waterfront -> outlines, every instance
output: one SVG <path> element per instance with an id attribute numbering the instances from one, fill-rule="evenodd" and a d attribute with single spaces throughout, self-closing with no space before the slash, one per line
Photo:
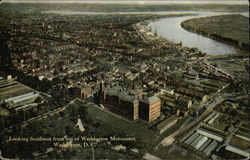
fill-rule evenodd
<path id="1" fill-rule="evenodd" d="M 236 54 L 237 52 L 235 47 L 216 40 L 188 31 L 181 27 L 181 23 L 189 19 L 193 19 L 197 18 L 215 16 L 220 15 L 231 14 L 235 14 L 239 13 L 245 16 L 248 16 L 248 14 L 244 12 L 233 12 L 235 13 L 229 12 L 204 12 L 184 11 L 186 12 L 180 11 L 169 11 L 147 12 L 90 12 L 80 11 L 64 10 L 49 10 L 47 11 L 43 11 L 40 13 L 47 14 L 72 15 L 108 15 L 106 16 L 113 15 L 171 15 L 175 14 L 181 16 L 162 18 L 149 23 L 148 27 L 150 28 L 151 32 L 156 33 L 157 35 L 167 39 L 176 43 L 181 43 L 184 47 L 198 48 L 200 51 L 210 55 Z"/>
<path id="2" fill-rule="evenodd" d="M 233 13 L 213 12 L 197 12 L 198 16 L 189 16 L 177 17 L 163 18 L 159 20 L 149 23 L 149 27 L 153 33 L 157 33 L 157 35 L 177 43 L 182 43 L 183 46 L 190 47 L 195 47 L 199 49 L 201 51 L 211 55 L 233 54 L 237 53 L 236 48 L 232 46 L 209 38 L 195 33 L 190 32 L 181 27 L 181 23 L 186 20 L 190 19 L 220 15 L 228 14 L 232 14 Z M 245 12 L 241 14 L 245 15 Z"/>

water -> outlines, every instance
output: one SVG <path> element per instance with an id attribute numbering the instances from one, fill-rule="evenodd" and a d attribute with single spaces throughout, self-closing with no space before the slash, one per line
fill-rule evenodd
<path id="1" fill-rule="evenodd" d="M 170 11 L 148 12 L 86 12 L 82 11 L 62 10 L 51 10 L 49 11 L 44 11 L 41 13 L 48 14 L 52 14 L 75 15 L 115 15 L 113 14 L 122 15 L 145 14 L 163 15 L 170 14 L 197 14 L 197 16 L 193 16 L 171 17 L 160 19 L 149 24 L 153 32 L 157 32 L 158 35 L 162 37 L 177 43 L 182 42 L 183 46 L 190 47 L 194 47 L 205 53 L 212 55 L 231 54 L 237 53 L 235 47 L 226 44 L 195 33 L 190 32 L 184 29 L 180 25 L 182 21 L 189 19 L 204 17 L 219 15 L 228 14 L 233 14 L 229 12 L 228 13 L 222 12 L 206 12 L 184 11 L 186 12 L 180 11 Z M 245 16 L 249 17 L 249 13 L 240 13 Z M 239 14 L 235 12 L 234 12 L 234 14 Z"/>
<path id="2" fill-rule="evenodd" d="M 182 28 L 180 24 L 184 21 L 188 19 L 198 18 L 202 17 L 213 16 L 217 15 L 228 14 L 228 13 L 205 12 L 201 12 L 196 16 L 173 17 L 168 18 L 164 18 L 150 23 L 149 26 L 152 30 L 152 32 L 158 32 L 156 33 L 164 38 L 165 38 L 174 42 L 178 43 L 182 42 L 183 46 L 190 47 L 195 47 L 199 49 L 201 51 L 211 55 L 232 54 L 237 53 L 235 47 L 226 44 L 206 37 L 195 33 L 190 32 Z"/>

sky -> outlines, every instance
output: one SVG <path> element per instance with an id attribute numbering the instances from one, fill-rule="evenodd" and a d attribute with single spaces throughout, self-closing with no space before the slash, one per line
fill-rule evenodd
<path id="1" fill-rule="evenodd" d="M 55 0 L 57 1 L 248 1 L 250 0 Z M 34 1 L 52 1 L 50 0 L 31 0 Z M 19 0 L 1 0 L 4 1 L 21 1 Z M 32 1 L 30 0 L 21 0 L 24 1 Z M 54 1 L 56 1 L 54 0 L 52 0 Z"/>
<path id="2" fill-rule="evenodd" d="M 186 2 L 185 3 L 220 3 L 229 3 L 236 4 L 240 3 L 249 4 L 249 0 L 7 0 L 2 0 L 2 2 L 47 2 L 56 2 L 61 1 L 65 3 L 80 2 L 85 3 L 98 2 L 98 1 L 110 3 L 115 1 L 117 3 L 121 2 L 122 3 L 127 3 L 131 2 L 134 3 L 152 3 L 156 2 L 165 3 L 184 3 L 184 1 Z"/>

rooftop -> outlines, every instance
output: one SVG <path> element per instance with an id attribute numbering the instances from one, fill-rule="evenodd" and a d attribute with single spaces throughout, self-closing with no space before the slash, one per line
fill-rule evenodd
<path id="1" fill-rule="evenodd" d="M 147 97 L 141 101 L 148 104 L 152 104 L 158 101 L 160 101 L 160 98 L 159 98 L 155 96 L 150 96 L 152 97 Z"/>

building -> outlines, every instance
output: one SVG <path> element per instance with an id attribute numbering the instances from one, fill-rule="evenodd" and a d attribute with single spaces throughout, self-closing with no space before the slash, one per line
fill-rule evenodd
<path id="1" fill-rule="evenodd" d="M 93 92 L 92 93 L 92 89 L 91 86 L 86 86 L 82 87 L 72 87 L 68 89 L 68 93 L 72 96 L 80 98 L 86 98 L 91 97 Z"/>
<path id="2" fill-rule="evenodd" d="M 162 94 L 162 95 L 157 96 L 161 99 L 162 104 L 161 102 L 162 107 L 163 106 L 175 107 L 176 106 L 176 102 L 177 98 L 175 95 L 166 94 Z"/>
<path id="3" fill-rule="evenodd" d="M 1 80 L 0 81 L 0 99 L 3 100 L 13 97 L 22 95 L 32 92 L 33 92 L 35 91 L 31 88 L 12 79 L 11 80 L 3 79 Z"/>
<path id="4" fill-rule="evenodd" d="M 177 100 L 177 104 L 183 108 L 188 109 L 192 106 L 192 101 L 190 99 L 183 96 L 179 96 Z"/>
<path id="5" fill-rule="evenodd" d="M 187 88 L 185 88 L 181 87 L 182 88 L 178 88 L 176 91 L 176 93 L 180 94 L 187 97 L 192 98 L 199 101 L 200 102 L 206 102 L 207 100 L 207 95 L 202 92 L 195 90 Z"/>
<path id="6" fill-rule="evenodd" d="M 158 97 L 154 96 L 150 97 L 148 97 L 143 99 L 143 100 L 140 101 L 139 108 L 139 118 L 150 122 L 154 120 L 160 116 L 161 106 L 161 101 Z"/>
<path id="7" fill-rule="evenodd" d="M 9 98 L 4 100 L 4 102 L 10 107 L 8 108 L 18 107 L 16 106 L 21 106 L 32 103 L 41 95 L 39 93 L 31 92 L 26 94 L 25 94 Z"/>
<path id="8" fill-rule="evenodd" d="M 241 149 L 237 147 L 231 145 L 227 145 L 225 149 L 228 151 L 232 152 L 239 155 L 246 157 L 248 160 L 250 157 L 250 153 L 248 153 L 248 152 Z"/>
<path id="9" fill-rule="evenodd" d="M 160 90 L 160 94 L 162 94 L 166 93 L 172 95 L 174 94 L 174 89 L 166 88 Z"/>
<path id="10" fill-rule="evenodd" d="M 172 126 L 177 122 L 178 118 L 178 117 L 174 115 L 170 117 L 159 123 L 156 127 L 157 131 L 161 134 L 162 133 Z"/>
<path id="11" fill-rule="evenodd" d="M 93 94 L 92 95 L 92 90 L 91 86 L 86 86 L 82 88 L 81 89 L 81 98 L 87 98 L 92 96 Z"/>
<path id="12" fill-rule="evenodd" d="M 43 99 L 39 92 L 37 92 L 31 88 L 23 84 L 18 82 L 13 79 L 1 79 L 0 82 L 0 104 L 2 104 L 6 107 L 5 109 L 10 111 L 15 110 L 15 111 L 26 110 L 33 108 L 35 108 L 40 104 Z"/>
<path id="13" fill-rule="evenodd" d="M 183 110 L 179 111 L 179 116 L 185 117 L 189 114 L 190 110 Z"/>
<path id="14" fill-rule="evenodd" d="M 106 108 L 117 114 L 122 115 L 122 116 L 132 120 L 135 120 L 139 118 L 147 121 L 150 122 L 154 120 L 160 116 L 161 106 L 160 107 L 161 102 L 159 98 L 154 96 L 147 98 L 142 99 L 142 92 L 139 90 L 135 90 L 125 91 L 124 87 L 118 86 L 108 87 L 103 83 L 101 83 L 100 86 L 99 98 L 100 98 L 99 102 Z"/>
<path id="15" fill-rule="evenodd" d="M 107 108 L 114 112 L 130 119 L 134 120 L 138 119 L 139 115 L 138 117 L 139 102 L 138 100 L 134 98 L 134 96 L 125 91 L 122 91 L 122 88 L 119 86 L 118 86 L 111 88 L 107 88 L 103 89 L 103 93 L 101 95 L 101 104 L 105 106 Z"/>
<path id="16" fill-rule="evenodd" d="M 190 108 L 192 105 L 192 101 L 188 98 L 181 95 L 175 94 L 169 94 L 171 93 L 163 92 L 165 93 L 161 94 L 158 96 L 161 100 L 161 107 L 166 110 L 172 114 L 176 115 L 177 116 L 187 116 L 190 110 Z"/>

